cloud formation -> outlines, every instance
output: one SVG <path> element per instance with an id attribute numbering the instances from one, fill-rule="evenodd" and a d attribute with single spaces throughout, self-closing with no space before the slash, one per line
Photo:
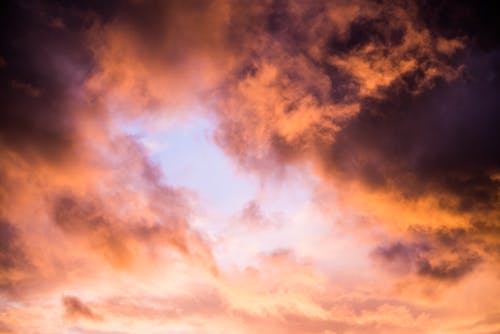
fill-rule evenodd
<path id="1" fill-rule="evenodd" d="M 76 320 L 74 319 L 83 318 L 95 321 L 103 319 L 100 316 L 96 314 L 86 305 L 76 297 L 72 296 L 65 296 L 62 300 L 63 305 L 65 310 L 65 318 Z"/>
<path id="2" fill-rule="evenodd" d="M 500 262 L 500 166 L 499 137 L 500 43 L 495 13 L 490 5 L 451 1 L 325 1 L 303 2 L 275 0 L 240 2 L 221 0 L 158 1 L 154 0 L 62 2 L 8 0 L 1 3 L 0 70 L 0 332 L 47 333 L 66 331 L 81 333 L 134 333 L 141 332 L 204 333 L 224 332 L 239 333 L 494 333 L 500 331 L 498 273 Z M 216 165 L 224 175 L 230 165 L 253 186 L 224 195 L 222 186 L 210 190 L 213 197 L 227 199 L 227 208 L 209 207 L 201 191 L 211 179 L 210 171 L 194 179 L 191 175 L 226 157 L 232 159 Z M 208 121 L 211 130 L 189 145 L 178 124 L 200 117 Z M 196 146 L 201 142 L 215 144 L 205 166 L 191 167 L 165 150 L 198 155 L 208 154 Z M 169 168 L 187 171 L 174 175 Z"/>

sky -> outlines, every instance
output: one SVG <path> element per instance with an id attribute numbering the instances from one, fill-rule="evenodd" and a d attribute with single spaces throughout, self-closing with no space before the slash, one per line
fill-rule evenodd
<path id="1" fill-rule="evenodd" d="M 443 0 L 320 1 L 138 0 L 83 1 L 5 0 L 0 3 L 0 334 L 127 334 L 133 333 L 182 334 L 255 333 L 292 334 L 500 334 L 500 43 L 500 29 L 493 3 Z"/>

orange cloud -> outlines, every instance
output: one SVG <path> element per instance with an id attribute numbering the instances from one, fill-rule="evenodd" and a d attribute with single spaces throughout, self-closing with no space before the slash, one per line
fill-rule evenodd
<path id="1" fill-rule="evenodd" d="M 500 330 L 498 272 L 500 260 L 498 114 L 500 47 L 491 15 L 481 7 L 448 2 L 348 1 L 168 1 L 151 0 L 61 5 L 33 2 L 22 5 L 7 1 L 2 16 L 0 82 L 0 333 L 133 333 L 169 331 L 183 333 L 494 333 Z M 155 132 L 168 120 L 200 112 L 213 123 L 216 143 L 246 172 L 263 175 L 258 192 L 275 186 L 273 176 L 279 175 L 288 200 L 295 188 L 289 185 L 286 172 L 291 165 L 314 197 L 283 203 L 273 195 L 256 199 L 232 210 L 236 215 L 212 214 L 191 190 L 170 185 L 146 147 L 126 129 L 138 125 Z M 268 219 L 274 207 L 287 212 Z"/>

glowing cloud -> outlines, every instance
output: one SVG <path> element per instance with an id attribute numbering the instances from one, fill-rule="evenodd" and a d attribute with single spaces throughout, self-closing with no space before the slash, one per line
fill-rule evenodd
<path id="1" fill-rule="evenodd" d="M 500 329 L 500 113 L 500 34 L 494 10 L 487 3 L 469 4 L 452 1 L 309 1 L 143 0 L 62 2 L 9 0 L 1 3 L 0 56 L 0 333 L 375 333 L 498 333 Z"/>

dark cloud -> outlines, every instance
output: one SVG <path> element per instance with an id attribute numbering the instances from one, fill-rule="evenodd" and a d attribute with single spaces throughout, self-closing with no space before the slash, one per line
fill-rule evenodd
<path id="1" fill-rule="evenodd" d="M 461 212 L 498 212 L 500 178 L 499 128 L 500 52 L 490 3 L 473 4 L 447 1 L 357 3 L 350 6 L 342 2 L 331 6 L 326 2 L 299 4 L 286 1 L 273 1 L 269 3 L 237 4 L 233 6 L 228 39 L 239 56 L 239 63 L 233 76 L 221 88 L 218 107 L 220 123 L 217 135 L 218 142 L 243 165 L 268 171 L 273 164 L 285 164 L 313 158 L 319 162 L 327 172 L 346 180 L 360 180 L 373 189 L 398 193 L 412 199 L 431 194 L 439 200 L 443 209 Z"/>
<path id="2" fill-rule="evenodd" d="M 463 46 L 460 40 L 446 40 L 429 32 L 412 11 L 414 4 L 410 2 L 345 3 L 316 2 L 299 4 L 287 1 L 275 1 L 268 3 L 258 2 L 253 5 L 234 5 L 228 38 L 240 59 L 235 72 L 221 90 L 219 108 L 221 123 L 218 138 L 222 146 L 244 164 L 259 168 L 259 164 L 266 159 L 274 159 L 279 163 L 293 163 L 301 159 L 309 159 L 311 154 L 318 155 L 318 159 L 328 165 L 327 169 L 341 170 L 342 166 L 332 162 L 331 151 L 341 150 L 346 144 L 350 146 L 364 133 L 349 135 L 351 129 L 364 114 L 373 112 L 376 103 L 390 103 L 397 89 L 411 98 L 432 88 L 438 82 L 447 82 L 458 74 L 458 65 L 442 54 L 441 48 L 452 54 Z M 341 163 L 350 163 L 352 157 L 333 152 Z M 345 140 L 337 141 L 338 132 L 343 129 Z M 374 178 L 379 178 L 377 171 L 373 171 Z M 362 170 L 374 170 L 369 165 Z M 361 115 L 356 115 L 361 108 Z"/>
<path id="3" fill-rule="evenodd" d="M 65 317 L 72 320 L 76 320 L 81 318 L 94 321 L 99 321 L 103 319 L 100 315 L 97 314 L 88 306 L 76 297 L 72 296 L 64 296 L 62 300 L 63 305 L 65 310 Z"/>
<path id="4" fill-rule="evenodd" d="M 496 48 L 500 45 L 500 30 L 495 9 L 496 3 L 493 1 L 486 1 L 476 2 L 460 0 L 461 1 L 441 0 L 427 0 L 418 2 L 418 7 L 420 16 L 425 24 L 430 27 L 433 32 L 449 37 L 465 36 L 473 43 L 477 46 L 485 50 L 492 50 Z"/>
<path id="5" fill-rule="evenodd" d="M 137 38 L 136 42 L 148 53 L 158 51 L 164 57 L 164 61 L 170 64 L 180 61 L 192 51 L 204 47 L 209 47 L 213 40 L 212 30 L 209 25 L 215 18 L 210 11 L 214 9 L 215 1 L 190 0 L 186 1 L 166 1 L 153 0 L 138 2 L 125 2 L 116 13 L 116 21 L 132 34 L 131 38 Z M 187 18 L 197 19 L 197 22 L 188 22 Z"/>
<path id="6" fill-rule="evenodd" d="M 391 95 L 383 99 L 367 99 L 363 102 L 361 112 L 342 129 L 330 151 L 332 167 L 362 179 L 368 184 L 378 187 L 398 186 L 405 195 L 409 196 L 432 192 L 451 194 L 459 197 L 455 209 L 461 210 L 482 209 L 497 209 L 500 182 L 495 176 L 500 167 L 500 152 L 497 146 L 499 117 L 497 92 L 500 87 L 499 74 L 500 54 L 471 56 L 466 64 L 463 78 L 451 83 L 437 82 L 435 89 L 418 96 L 412 96 L 404 82 L 397 82 L 390 87 Z"/>
<path id="7" fill-rule="evenodd" d="M 499 127 L 500 55 L 492 34 L 472 16 L 479 10 L 486 15 L 486 27 L 491 24 L 491 17 L 476 5 L 467 10 L 466 5 L 444 2 L 437 15 L 427 9 L 414 16 L 411 9 L 399 7 L 403 2 L 379 2 L 372 11 L 367 4 L 345 21 L 326 16 L 329 7 L 323 3 L 299 8 L 287 1 L 277 1 L 268 6 L 264 4 L 235 9 L 245 11 L 247 20 L 235 17 L 229 37 L 242 53 L 240 68 L 221 93 L 219 143 L 243 165 L 266 172 L 275 166 L 311 159 L 319 162 L 326 174 L 345 181 L 360 181 L 372 191 L 395 194 L 411 203 L 423 197 L 433 197 L 439 204 L 441 210 L 474 216 L 465 229 L 440 228 L 441 222 L 421 222 L 434 227 L 410 236 L 410 241 L 401 241 L 378 247 L 373 254 L 384 265 L 398 272 L 445 282 L 454 282 L 473 272 L 483 260 L 498 260 L 499 238 L 493 231 L 497 229 L 500 204 L 500 174 Z M 338 112 L 339 108 L 350 104 L 359 110 L 351 113 Z M 245 212 L 251 216 L 257 212 L 255 206 L 249 205 Z M 422 10 L 421 3 L 405 2 L 410 7 Z M 463 14 L 467 21 L 457 30 Z M 257 43 L 239 36 L 252 36 Z M 342 5 L 335 9 L 342 15 Z"/>
<path id="8" fill-rule="evenodd" d="M 52 2 L 41 0 L 18 1 L 8 0 L 0 3 L 0 106 L 0 152 L 18 153 L 21 158 L 28 160 L 39 158 L 55 161 L 65 158 L 77 143 L 77 134 L 79 118 L 85 111 L 87 117 L 97 112 L 92 100 L 87 100 L 83 91 L 85 82 L 96 69 L 96 63 L 87 39 L 88 30 L 97 22 L 106 22 L 112 19 L 118 7 L 118 1 L 88 1 L 82 2 L 64 1 Z"/>
<path id="9" fill-rule="evenodd" d="M 0 75 L 0 103 L 2 107 L 0 114 L 0 151 L 8 150 L 23 153 L 24 158 L 40 157 L 56 159 L 73 145 L 74 138 L 72 134 L 74 130 L 73 117 L 78 101 L 76 89 L 85 79 L 91 60 L 90 54 L 82 44 L 81 32 L 76 29 L 55 29 L 48 24 L 52 14 L 51 8 L 38 1 L 17 2 L 13 1 L 3 1 L 1 5 L 0 54 L 4 60 Z M 84 25 L 81 19 L 76 23 L 80 28 Z M 74 21 L 79 19 L 70 17 Z"/>
<path id="10" fill-rule="evenodd" d="M 23 258 L 21 249 L 19 245 L 18 233 L 15 227 L 3 219 L 0 218 L 0 268 L 5 269 L 16 267 Z"/>
<path id="11" fill-rule="evenodd" d="M 0 217 L 0 292 L 11 291 L 17 281 L 16 276 L 17 273 L 25 271 L 31 268 L 31 265 L 24 249 L 24 245 L 19 232 L 15 225 Z"/>
<path id="12" fill-rule="evenodd" d="M 401 273 L 410 273 L 440 281 L 455 281 L 463 277 L 474 270 L 477 265 L 481 262 L 480 256 L 467 250 L 454 250 L 438 249 L 434 247 L 437 245 L 415 244 L 406 244 L 401 242 L 397 242 L 386 246 L 381 246 L 374 251 L 373 255 L 377 260 L 381 260 L 385 266 Z M 452 259 L 440 258 L 440 256 L 452 255 Z"/>
<path id="13" fill-rule="evenodd" d="M 91 13 L 102 22 L 112 24 L 114 29 L 127 33 L 137 49 L 138 58 L 150 61 L 153 68 L 162 69 L 158 64 L 175 64 L 193 53 L 219 55 L 214 49 L 224 46 L 239 59 L 234 80 L 221 86 L 222 105 L 230 111 L 221 113 L 220 141 L 231 154 L 251 154 L 259 140 L 265 140 L 280 162 L 292 162 L 320 148 L 320 159 L 325 167 L 377 187 L 395 186 L 408 197 L 436 191 L 457 195 L 458 203 L 446 204 L 460 210 L 495 209 L 498 198 L 498 179 L 494 177 L 499 169 L 497 141 L 499 69 L 494 19 L 488 3 L 477 5 L 466 2 L 428 1 L 416 4 L 418 15 L 402 14 L 403 4 L 384 2 L 356 7 L 359 11 L 347 18 L 341 16 L 350 7 L 340 2 L 335 9 L 327 2 L 297 4 L 286 1 L 259 2 L 254 4 L 237 3 L 231 5 L 228 30 L 213 14 L 216 4 L 202 1 L 174 2 L 152 1 L 119 3 L 115 1 L 103 3 L 93 1 L 81 4 L 66 2 L 55 5 L 34 1 L 23 4 L 7 1 L 2 3 L 2 58 L 0 103 L 4 106 L 0 115 L 0 139 L 4 148 L 58 157 L 61 150 L 74 145 L 74 126 L 77 98 L 75 91 L 97 67 L 90 49 L 84 45 L 84 36 L 91 24 Z M 254 138 L 240 128 L 249 126 L 252 115 L 245 107 L 243 97 L 233 91 L 241 82 L 260 79 L 265 70 L 263 63 L 275 64 L 278 68 L 276 82 L 271 82 L 283 99 L 269 102 L 283 105 L 282 125 L 274 129 L 265 118 L 266 138 Z M 351 56 L 361 57 L 373 67 L 385 57 L 396 64 L 384 65 L 397 72 L 390 84 L 379 87 L 365 96 L 362 80 L 341 61 Z M 439 38 L 463 38 L 468 42 L 466 49 L 452 59 L 436 51 Z M 411 48 L 398 51 L 406 39 L 416 38 L 415 31 L 421 33 L 426 28 L 434 38 L 428 46 L 432 51 Z M 461 78 L 451 82 L 428 74 L 445 66 L 464 66 Z M 289 134 L 303 110 L 316 115 L 305 130 Z M 335 109 L 347 105 L 360 105 L 358 115 L 337 116 Z M 408 71 L 396 69 L 400 61 L 415 61 L 416 65 Z M 234 118 L 233 98 L 239 101 L 243 114 L 240 120 Z M 234 139 L 242 132 L 248 140 Z M 103 38 L 98 44 L 102 47 L 110 40 Z"/>
<path id="14" fill-rule="evenodd" d="M 467 39 L 467 46 L 451 59 L 443 60 L 462 69 L 460 78 L 449 81 L 436 77 L 428 88 L 418 95 L 413 94 L 427 69 L 425 61 L 417 68 L 402 75 L 382 90 L 382 96 L 362 98 L 360 113 L 344 124 L 333 145 L 323 152 L 324 162 L 331 169 L 364 181 L 375 188 L 396 188 L 405 196 L 412 197 L 432 193 L 442 197 L 452 196 L 453 200 L 442 199 L 443 208 L 463 211 L 498 211 L 500 183 L 497 175 L 500 169 L 499 132 L 500 119 L 498 111 L 500 107 L 497 93 L 500 89 L 500 62 L 499 35 L 494 33 L 499 25 L 494 25 L 493 10 L 490 3 L 473 4 L 468 2 L 436 1 L 426 1 L 419 4 L 422 28 L 428 28 L 434 36 Z M 384 40 L 379 36 L 364 36 L 377 32 L 376 27 L 356 33 L 358 24 L 353 22 L 350 37 L 346 41 L 350 48 L 367 41 Z"/>
<path id="15" fill-rule="evenodd" d="M 329 40 L 327 51 L 332 54 L 345 53 L 349 53 L 356 49 L 360 49 L 372 43 L 386 47 L 395 47 L 401 45 L 406 34 L 406 27 L 401 23 L 398 25 L 391 24 L 391 19 L 389 13 L 384 13 L 381 16 L 372 18 L 362 16 L 356 19 L 351 24 L 345 37 L 334 33 Z"/>
<path id="16" fill-rule="evenodd" d="M 378 246 L 372 253 L 374 259 L 378 261 L 387 269 L 400 274 L 412 274 L 440 281 L 454 282 L 473 272 L 480 263 L 490 261 L 497 262 L 500 258 L 500 230 L 497 224 L 490 222 L 473 221 L 468 227 L 461 228 L 431 227 L 410 227 L 408 239 L 395 241 Z"/>
<path id="17" fill-rule="evenodd" d="M 443 280 L 454 280 L 458 279 L 471 272 L 476 266 L 480 261 L 479 255 L 471 254 L 462 254 L 459 260 L 455 261 L 452 260 L 439 262 L 438 264 L 432 264 L 429 259 L 423 259 L 419 261 L 418 266 L 418 274 L 422 276 L 426 276 L 430 277 L 434 279 Z"/>

